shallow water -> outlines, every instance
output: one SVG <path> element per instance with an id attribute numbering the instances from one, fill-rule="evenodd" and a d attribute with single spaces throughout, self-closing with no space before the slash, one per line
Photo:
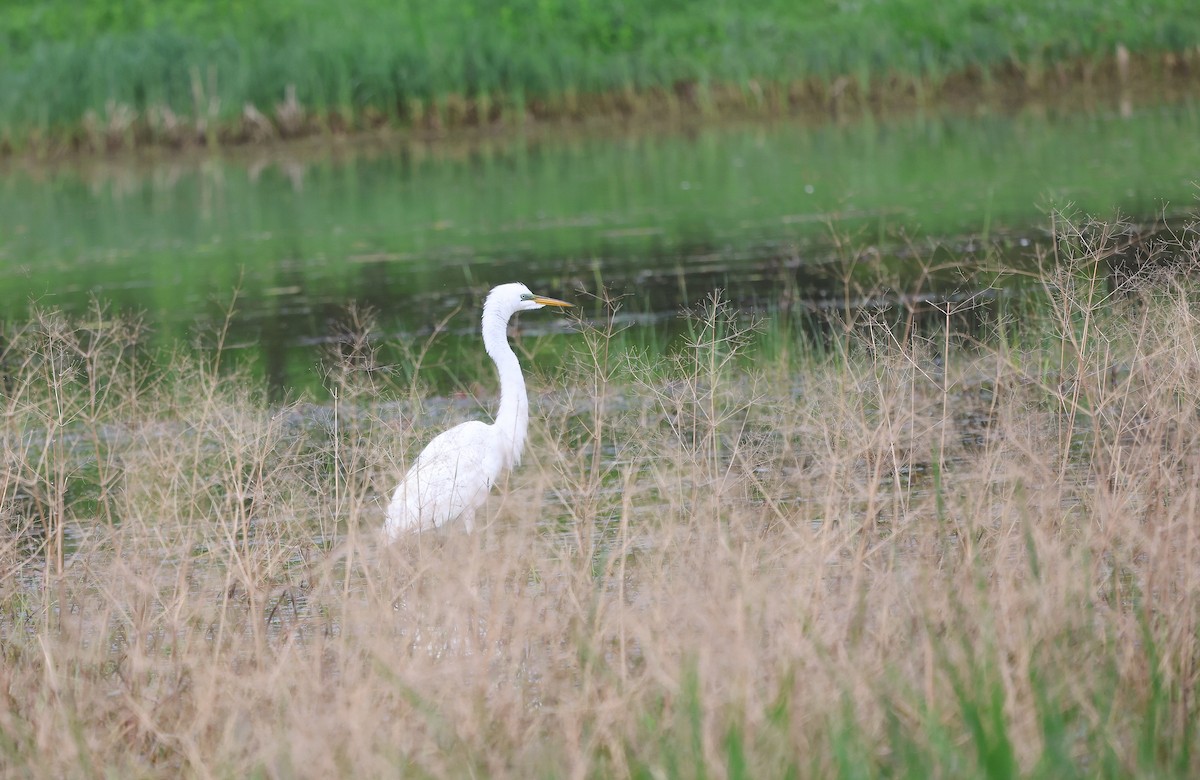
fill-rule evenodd
<path id="1" fill-rule="evenodd" d="M 719 287 L 742 309 L 772 310 L 840 295 L 840 273 L 859 256 L 878 257 L 902 279 L 925 261 L 971 262 L 993 250 L 1018 259 L 1046 240 L 1051 209 L 1147 222 L 1194 213 L 1200 168 L 1200 111 L 1192 101 L 1120 111 L 1116 106 L 1060 116 L 1039 112 L 966 118 L 934 116 L 816 126 L 795 123 L 704 127 L 687 132 L 486 144 L 460 147 L 412 145 L 265 152 L 237 157 L 151 163 L 114 162 L 80 168 L 13 168 L 0 179 L 0 301 L 6 321 L 24 320 L 29 302 L 83 313 L 93 295 L 120 311 L 143 312 L 158 344 L 212 343 L 230 308 L 228 344 L 253 362 L 277 394 L 319 388 L 321 347 L 337 340 L 349 303 L 374 308 L 383 339 L 417 350 L 437 323 L 446 323 L 436 348 L 452 355 L 473 345 L 477 303 L 491 284 L 518 279 L 539 291 L 580 301 L 587 316 L 600 311 L 592 296 L 603 287 L 624 296 L 620 317 L 636 329 L 652 330 Z M 531 315 L 522 323 L 528 332 L 566 332 L 561 317 Z M 430 361 L 442 387 L 461 385 L 472 373 L 456 375 L 445 357 Z M 954 293 L 960 278 L 951 273 L 931 286 Z"/>

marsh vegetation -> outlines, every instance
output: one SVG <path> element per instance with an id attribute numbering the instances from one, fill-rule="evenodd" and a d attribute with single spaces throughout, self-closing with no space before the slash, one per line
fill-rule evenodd
<path id="1" fill-rule="evenodd" d="M 6 528 L 0 553 L 0 774 L 7 776 L 528 776 L 1195 777 L 1200 604 L 1200 333 L 1195 276 L 1200 248 L 1191 229 L 1145 247 L 1114 277 L 1108 263 L 1126 236 L 1117 226 L 1062 222 L 1036 271 L 990 268 L 1024 276 L 1022 296 L 982 294 L 960 300 L 872 295 L 892 284 L 884 266 L 856 298 L 866 305 L 812 311 L 823 332 L 748 321 L 718 299 L 697 300 L 683 342 L 663 353 L 618 348 L 611 317 L 579 322 L 571 350 L 558 361 L 527 352 L 534 415 L 525 463 L 490 502 L 480 532 L 423 534 L 384 550 L 375 545 L 383 498 L 431 432 L 464 415 L 461 405 L 428 402 L 418 371 L 399 374 L 379 359 L 368 311 L 348 316 L 347 338 L 324 361 L 329 402 L 271 403 L 252 378 L 185 352 L 167 365 L 145 359 L 142 329 L 103 310 L 72 319 L 41 309 L 3 335 L 0 512 Z"/>
<path id="2" fill-rule="evenodd" d="M 660 116 L 838 114 L 985 97 L 995 103 L 1029 99 L 1059 102 L 1067 83 L 1101 95 L 1121 88 L 1136 96 L 1194 86 L 1200 67 L 1200 24 L 1188 0 L 1092 3 L 1086 0 L 987 2 L 976 0 L 864 2 L 797 2 L 763 0 L 736 6 L 658 1 L 633 4 L 603 0 L 582 5 L 561 0 L 452 0 L 435 4 L 348 0 L 333 10 L 325 3 L 301 0 L 284 5 L 198 0 L 41 2 L 10 2 L 0 23 L 0 151 L 42 156 L 71 152 L 94 154 L 151 145 L 168 148 L 266 142 L 306 135 L 326 136 L 379 128 L 435 134 L 462 127 L 519 129 L 537 121 L 603 116 L 639 120 Z"/>

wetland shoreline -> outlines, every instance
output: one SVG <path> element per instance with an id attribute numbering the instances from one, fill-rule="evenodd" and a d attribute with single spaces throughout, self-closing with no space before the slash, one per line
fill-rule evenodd
<path id="1" fill-rule="evenodd" d="M 1036 68 L 1009 61 L 988 69 L 976 64 L 935 78 L 900 72 L 786 80 L 706 83 L 684 78 L 670 84 L 525 99 L 505 95 L 474 98 L 455 94 L 425 108 L 395 107 L 387 112 L 369 107 L 321 109 L 301 104 L 290 85 L 285 100 L 264 111 L 247 102 L 240 113 L 224 116 L 175 114 L 163 106 L 134 107 L 112 99 L 101 113 L 90 109 L 80 120 L 50 129 L 32 129 L 18 137 L 0 125 L 0 164 L 85 164 L 93 159 L 166 158 L 234 152 L 241 149 L 264 151 L 366 145 L 424 144 L 458 146 L 596 133 L 612 135 L 745 121 L 854 122 L 870 116 L 888 119 L 926 111 L 964 115 L 1013 114 L 1022 111 L 1077 111 L 1115 103 L 1123 113 L 1147 102 L 1174 102 L 1200 96 L 1200 47 L 1184 51 L 1132 55 L 1120 48 L 1115 55 L 1061 61 Z"/>

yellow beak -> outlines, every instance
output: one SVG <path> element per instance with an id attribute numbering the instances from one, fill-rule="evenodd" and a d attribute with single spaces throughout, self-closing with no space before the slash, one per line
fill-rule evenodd
<path id="1" fill-rule="evenodd" d="M 535 296 L 533 299 L 534 302 L 542 305 L 561 307 L 571 307 L 574 305 L 558 299 L 540 296 Z"/>

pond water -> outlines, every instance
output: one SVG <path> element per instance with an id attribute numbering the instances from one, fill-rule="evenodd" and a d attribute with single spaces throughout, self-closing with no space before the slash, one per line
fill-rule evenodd
<path id="1" fill-rule="evenodd" d="M 967 256 L 987 246 L 1018 256 L 1045 239 L 1051 209 L 1145 221 L 1195 214 L 1200 173 L 1200 103 L 1192 101 L 1121 109 L 1114 105 L 1061 114 L 1027 110 L 1016 115 L 922 116 L 816 125 L 796 122 L 692 127 L 687 130 L 434 146 L 410 142 L 288 148 L 193 160 L 101 162 L 79 167 L 10 165 L 0 178 L 0 306 L 7 321 L 23 321 L 31 301 L 78 314 L 94 296 L 119 311 L 143 312 L 159 345 L 186 343 L 220 323 L 233 302 L 228 342 L 255 364 L 278 394 L 320 387 L 317 351 L 332 338 L 351 301 L 376 309 L 383 337 L 416 344 L 447 316 L 448 339 L 472 339 L 481 295 L 494 283 L 520 279 L 539 292 L 586 302 L 602 287 L 624 296 L 622 315 L 649 328 L 719 287 L 740 306 L 769 311 L 787 297 L 809 301 L 831 293 L 831 276 L 820 271 L 854 247 L 891 258 L 899 272 L 938 251 Z M 560 320 L 529 317 L 527 326 L 553 329 Z"/>

